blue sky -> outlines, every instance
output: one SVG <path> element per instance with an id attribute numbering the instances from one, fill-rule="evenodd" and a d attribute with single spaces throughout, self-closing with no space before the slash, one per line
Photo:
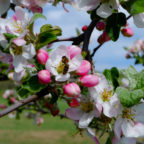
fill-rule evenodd
<path id="1" fill-rule="evenodd" d="M 127 38 L 121 35 L 118 41 L 117 42 L 113 42 L 111 41 L 104 44 L 97 52 L 94 57 L 94 61 L 95 65 L 97 71 L 101 71 L 105 69 L 106 68 L 110 68 L 114 66 L 118 67 L 119 69 L 126 68 L 130 65 L 134 65 L 134 60 L 128 60 L 125 58 L 126 52 L 124 49 L 125 46 L 129 46 L 132 45 L 135 40 L 140 39 L 144 39 L 144 29 L 136 28 L 136 27 L 133 23 L 133 19 L 131 18 L 128 22 L 135 33 L 133 37 L 129 38 Z M 69 11 L 69 13 L 65 12 L 60 3 L 57 7 L 53 7 L 49 4 L 44 7 L 44 14 L 47 18 L 47 21 L 41 19 L 35 22 L 35 32 L 39 32 L 40 27 L 44 24 L 48 24 L 57 25 L 61 27 L 63 31 L 62 36 L 59 38 L 67 38 L 72 36 L 76 36 L 75 28 L 81 29 L 82 25 L 87 25 L 91 22 L 88 14 L 84 11 L 79 11 L 69 5 L 65 5 L 66 7 Z M 91 38 L 90 49 L 94 48 L 98 45 L 97 41 L 97 37 L 99 36 L 101 32 L 95 30 L 93 33 Z M 58 46 L 61 44 L 69 45 L 72 43 L 70 42 L 60 42 L 62 43 L 57 43 L 52 46 L 54 47 Z M 135 65 L 135 67 L 138 71 L 144 68 L 140 65 Z M 124 11 L 123 8 L 122 11 Z"/>

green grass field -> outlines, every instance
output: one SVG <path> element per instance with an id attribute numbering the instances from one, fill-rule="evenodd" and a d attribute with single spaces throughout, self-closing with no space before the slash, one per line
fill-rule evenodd
<path id="1" fill-rule="evenodd" d="M 44 118 L 44 122 L 43 124 L 39 126 L 35 125 L 34 124 L 33 120 L 29 119 L 27 119 L 24 115 L 26 114 L 22 114 L 20 120 L 13 119 L 9 119 L 7 115 L 6 117 L 0 118 L 0 144 L 94 144 L 93 140 L 84 134 L 84 136 L 83 137 L 79 135 L 75 135 L 77 131 L 76 130 L 72 120 L 63 119 L 62 120 L 58 117 L 53 117 L 49 115 L 45 115 Z M 8 82 L 3 82 L 1 83 L 0 84 L 0 96 L 1 96 L 3 92 L 6 88 L 10 88 L 14 87 Z M 62 110 L 65 109 L 66 105 L 62 102 L 60 102 L 60 106 Z M 4 101 L 1 97 L 0 100 L 0 104 L 4 102 Z"/>

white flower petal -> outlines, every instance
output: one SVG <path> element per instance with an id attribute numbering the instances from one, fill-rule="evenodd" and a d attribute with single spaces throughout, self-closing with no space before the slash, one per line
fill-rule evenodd
<path id="1" fill-rule="evenodd" d="M 82 58 L 83 59 L 81 55 L 78 55 L 74 57 L 69 63 L 69 72 L 77 70 L 80 66 L 82 62 Z"/>
<path id="2" fill-rule="evenodd" d="M 122 124 L 121 129 L 122 127 L 122 131 L 125 137 L 132 137 L 136 138 L 144 136 L 144 125 L 142 123 L 138 123 L 137 121 L 137 123 L 133 123 L 131 120 L 127 120 L 125 119 Z"/>
<path id="3" fill-rule="evenodd" d="M 22 56 L 27 59 L 32 59 L 35 55 L 36 54 L 35 49 L 33 45 L 34 44 L 31 44 L 23 46 L 23 51 Z"/>
<path id="4" fill-rule="evenodd" d="M 70 78 L 70 74 L 68 73 L 67 72 L 64 76 L 63 74 L 56 75 L 56 81 L 65 81 L 69 79 Z"/>
<path id="5" fill-rule="evenodd" d="M 136 144 L 136 139 L 134 138 L 129 138 L 123 137 L 119 140 L 121 141 L 117 144 Z"/>
<path id="6" fill-rule="evenodd" d="M 80 120 L 79 121 L 79 128 L 87 128 L 90 123 L 94 117 L 94 116 L 93 112 L 89 112 L 91 113 L 84 113 Z"/>
<path id="7" fill-rule="evenodd" d="M 80 120 L 80 119 L 82 116 L 84 112 L 80 109 L 78 108 L 68 108 L 70 109 L 66 109 L 66 114 L 65 112 L 66 116 L 67 117 L 73 120 Z"/>
<path id="8" fill-rule="evenodd" d="M 99 4 L 100 2 L 100 0 L 75 0 L 74 5 L 75 6 L 77 7 L 75 8 L 82 9 L 88 11 L 95 9 Z"/>
<path id="9" fill-rule="evenodd" d="M 123 121 L 121 117 L 118 117 L 116 121 L 115 122 L 114 127 L 114 131 L 116 138 L 118 138 L 119 139 L 121 135 L 121 125 Z"/>
<path id="10" fill-rule="evenodd" d="M 24 9 L 19 6 L 16 6 L 15 9 L 15 13 L 18 20 L 23 21 L 24 21 L 26 16 L 26 11 L 25 13 Z"/>
<path id="11" fill-rule="evenodd" d="M 108 17 L 112 14 L 113 8 L 110 7 L 109 3 L 105 3 L 101 4 L 99 8 L 97 10 L 97 15 L 103 18 L 107 18 Z"/>
<path id="12" fill-rule="evenodd" d="M 16 56 L 14 57 L 13 58 L 13 63 L 15 70 L 15 72 L 19 73 L 20 72 L 24 70 L 24 66 L 26 65 L 26 59 L 25 59 L 21 56 Z"/>
<path id="13" fill-rule="evenodd" d="M 134 117 L 136 121 L 144 123 L 144 103 L 140 103 L 142 104 L 137 105 L 133 107 L 132 108 L 132 112 L 133 110 L 136 115 Z"/>

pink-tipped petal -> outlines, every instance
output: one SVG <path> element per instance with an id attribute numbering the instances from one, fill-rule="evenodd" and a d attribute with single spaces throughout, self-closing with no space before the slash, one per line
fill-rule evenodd
<path id="1" fill-rule="evenodd" d="M 85 75 L 90 71 L 91 67 L 91 65 L 89 61 L 85 60 L 83 60 L 81 65 L 80 66 L 77 70 L 76 73 L 81 76 Z"/>
<path id="2" fill-rule="evenodd" d="M 89 74 L 87 75 L 85 75 L 80 78 L 80 80 L 81 84 L 85 87 L 93 87 L 97 85 L 98 85 L 99 81 L 99 77 L 95 75 Z"/>

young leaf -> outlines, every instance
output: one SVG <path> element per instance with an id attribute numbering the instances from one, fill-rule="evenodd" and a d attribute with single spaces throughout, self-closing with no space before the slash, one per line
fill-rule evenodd
<path id="1" fill-rule="evenodd" d="M 126 17 L 124 13 L 113 13 L 112 15 L 107 18 L 106 27 L 106 31 L 110 37 L 111 39 L 111 40 L 115 41 L 119 38 L 120 30 L 122 26 L 126 25 Z"/>
<path id="2" fill-rule="evenodd" d="M 135 105 L 138 104 L 142 97 L 143 99 L 144 95 L 144 94 L 143 90 L 139 89 L 131 91 L 130 91 L 127 89 L 122 87 L 118 87 L 116 90 L 116 94 L 117 93 L 119 98 L 122 105 L 126 107 L 130 107 Z"/>
<path id="3" fill-rule="evenodd" d="M 138 14 L 144 12 L 144 0 L 128 0 L 130 1 L 123 2 L 122 5 L 129 13 L 133 15 L 134 14 Z"/>
<path id="4" fill-rule="evenodd" d="M 30 26 L 33 22 L 34 24 L 34 21 L 40 18 L 47 20 L 46 16 L 42 15 L 44 14 L 39 13 L 35 13 L 32 17 L 29 24 Z"/>
<path id="5" fill-rule="evenodd" d="M 35 93 L 40 91 L 42 89 L 46 87 L 46 86 L 39 83 L 38 78 L 37 76 L 33 76 L 28 80 L 26 81 L 22 84 L 22 88 L 26 89 L 31 92 Z"/>
<path id="6" fill-rule="evenodd" d="M 37 36 L 36 43 L 36 49 L 38 49 L 44 46 L 45 46 L 51 42 L 57 39 L 56 35 L 51 32 L 47 31 L 45 31 L 41 33 Z"/>

